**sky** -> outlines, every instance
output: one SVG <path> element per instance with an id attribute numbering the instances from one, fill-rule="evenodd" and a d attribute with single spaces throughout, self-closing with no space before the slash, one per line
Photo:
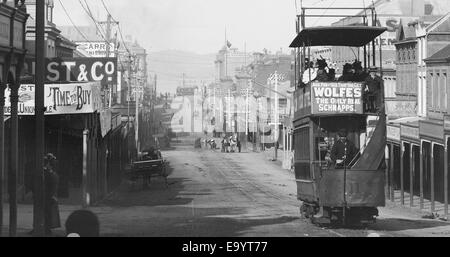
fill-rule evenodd
<path id="1" fill-rule="evenodd" d="M 370 4 L 371 0 L 302 0 L 170 0 L 135 0 L 131 1 L 117 0 L 103 0 L 114 18 L 120 22 L 124 36 L 130 34 L 145 48 L 149 51 L 178 50 L 206 54 L 216 53 L 224 44 L 226 35 L 228 40 L 237 48 L 251 52 L 260 51 L 265 48 L 271 51 L 277 51 L 281 49 L 287 53 L 289 49 L 289 45 L 295 36 L 295 20 L 302 1 L 304 6 L 326 7 L 333 6 L 355 6 L 359 7 Z M 80 3 L 88 3 L 97 20 L 106 20 L 106 12 L 100 0 L 55 0 L 54 24 L 61 26 L 71 24 L 69 19 L 61 7 L 62 3 L 77 26 L 92 25 L 92 21 L 81 7 Z M 307 23 L 318 25 L 325 25 L 331 22 L 326 20 L 318 22 L 317 18 L 311 18 Z"/>

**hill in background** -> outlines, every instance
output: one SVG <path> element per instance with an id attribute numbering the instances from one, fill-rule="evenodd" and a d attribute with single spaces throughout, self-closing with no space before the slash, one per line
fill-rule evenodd
<path id="1" fill-rule="evenodd" d="M 198 54 L 189 52 L 174 50 L 164 50 L 166 51 L 154 52 L 150 52 L 148 58 L 149 72 L 153 78 L 156 73 L 157 77 L 157 91 L 163 93 L 167 92 L 174 93 L 176 92 L 176 88 L 182 84 L 183 76 L 184 72 L 186 80 L 210 81 L 214 80 L 215 65 L 214 64 L 216 54 Z"/>

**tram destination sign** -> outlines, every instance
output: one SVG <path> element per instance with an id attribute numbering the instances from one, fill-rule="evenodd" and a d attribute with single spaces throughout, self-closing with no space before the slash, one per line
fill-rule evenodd
<path id="1" fill-rule="evenodd" d="M 313 82 L 311 87 L 312 103 L 312 115 L 328 115 L 351 114 L 363 114 L 363 104 L 362 95 L 363 83 L 353 83 L 321 82 Z"/>

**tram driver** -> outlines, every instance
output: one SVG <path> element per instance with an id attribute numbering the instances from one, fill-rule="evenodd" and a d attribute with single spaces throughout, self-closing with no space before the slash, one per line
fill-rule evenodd
<path id="1" fill-rule="evenodd" d="M 358 151 L 354 144 L 347 138 L 348 134 L 347 130 L 345 129 L 341 129 L 338 133 L 338 139 L 334 144 L 331 151 L 330 157 L 335 166 L 336 169 L 343 169 L 348 166 L 354 157 L 358 152 Z"/>

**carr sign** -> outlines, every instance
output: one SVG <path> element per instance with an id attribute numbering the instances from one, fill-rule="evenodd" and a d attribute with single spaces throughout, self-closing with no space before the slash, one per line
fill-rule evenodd
<path id="1" fill-rule="evenodd" d="M 313 82 L 311 88 L 312 114 L 315 115 L 344 114 L 363 114 L 363 103 L 362 96 L 363 83 L 357 83 L 317 82 Z"/>
<path id="2" fill-rule="evenodd" d="M 87 52 L 91 57 L 115 57 L 115 53 L 114 48 L 115 50 L 115 45 L 114 43 L 110 43 L 110 54 L 111 55 L 107 56 L 106 50 L 106 46 L 107 46 L 106 42 L 77 42 L 78 46 L 77 48 L 81 49 Z"/>

